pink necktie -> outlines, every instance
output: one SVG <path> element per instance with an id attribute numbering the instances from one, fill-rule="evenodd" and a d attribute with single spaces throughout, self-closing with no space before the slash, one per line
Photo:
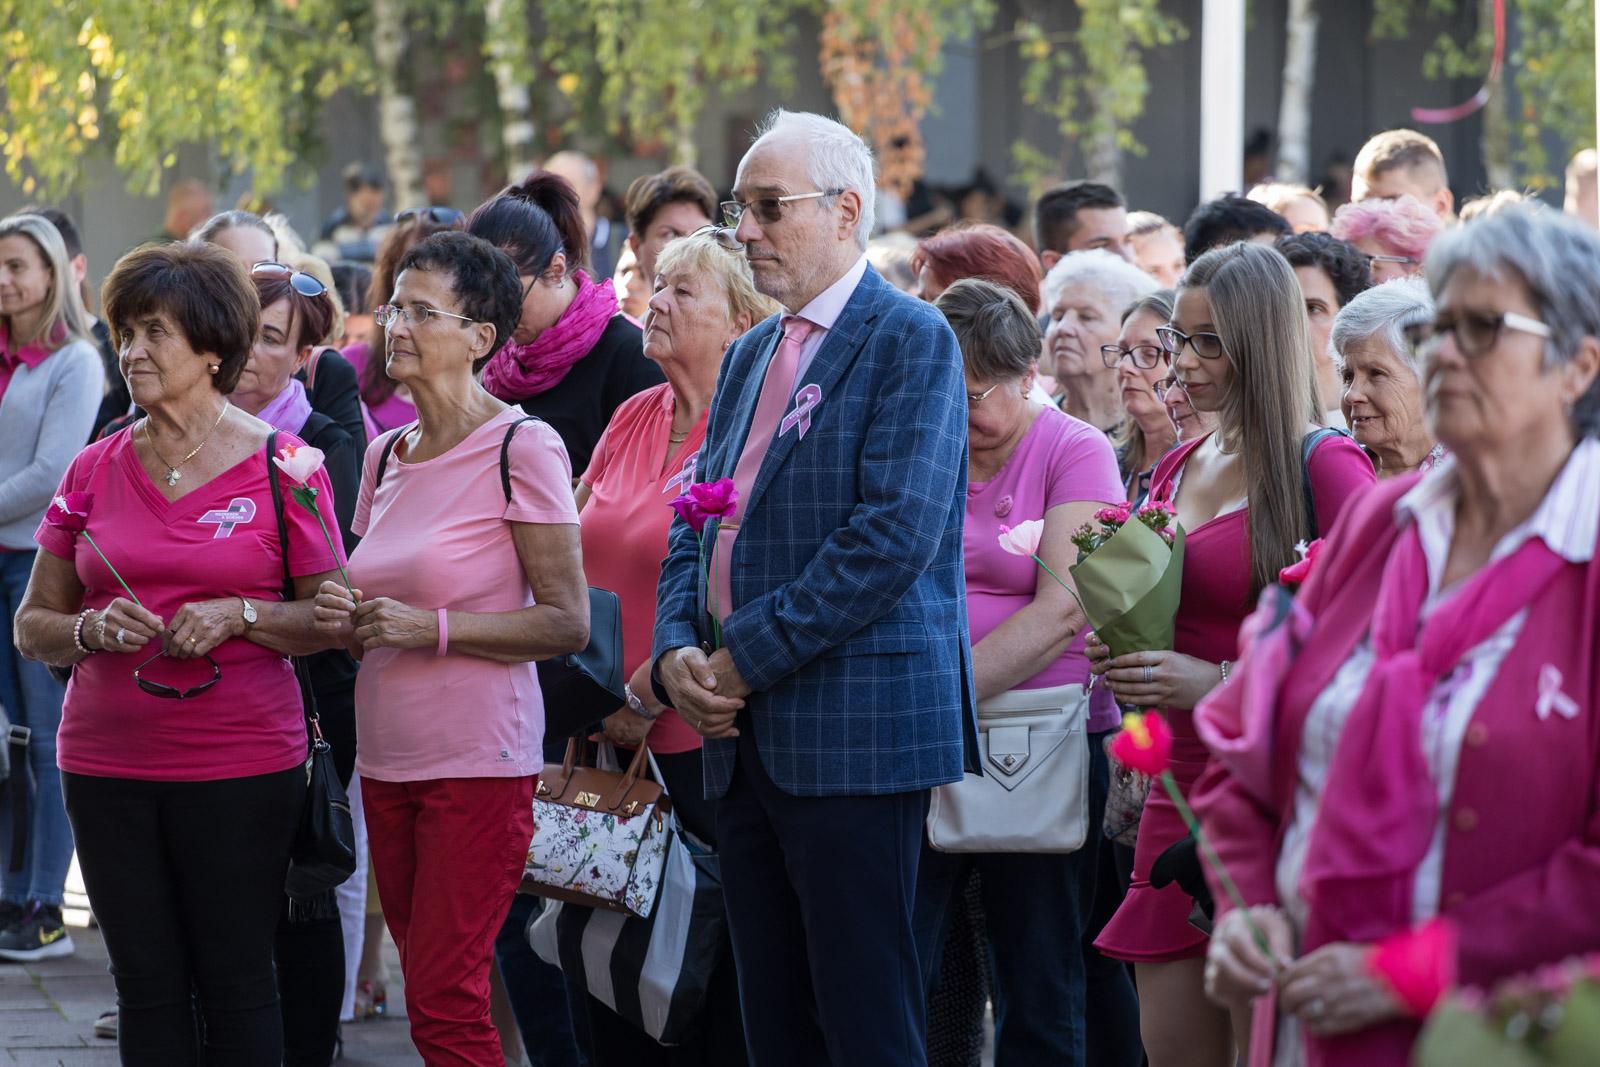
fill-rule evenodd
<path id="1" fill-rule="evenodd" d="M 808 320 L 787 315 L 782 322 L 784 335 L 770 361 L 743 449 L 732 477 L 739 496 L 734 523 L 719 523 L 711 564 L 711 584 L 713 596 L 709 605 L 719 619 L 725 619 L 733 609 L 730 574 L 733 545 L 758 473 L 776 431 L 793 395 L 803 347 L 816 325 Z"/>

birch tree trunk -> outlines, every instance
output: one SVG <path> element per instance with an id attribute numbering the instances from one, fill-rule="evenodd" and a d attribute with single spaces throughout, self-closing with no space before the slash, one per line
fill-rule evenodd
<path id="1" fill-rule="evenodd" d="M 423 203 L 421 155 L 415 103 L 408 89 L 402 85 L 401 68 L 410 41 L 403 4 L 398 0 L 371 0 L 374 25 L 373 46 L 377 69 L 380 136 L 385 150 L 386 166 L 393 204 L 399 209 Z"/>
<path id="2" fill-rule="evenodd" d="M 1115 138 L 1120 122 L 1111 111 L 1109 102 L 1102 93 L 1091 88 L 1088 93 L 1090 106 L 1094 113 L 1084 151 L 1086 172 L 1089 179 L 1117 189 L 1121 188 L 1122 149 Z"/>
<path id="3" fill-rule="evenodd" d="M 1510 86 L 1510 76 L 1503 71 L 1501 76 L 1489 89 L 1489 96 L 1483 108 L 1480 147 L 1490 190 L 1510 189 L 1517 186 L 1513 156 L 1512 133 L 1507 96 Z M 1479 26 L 1491 33 L 1494 16 L 1494 0 L 1478 0 Z"/>
<path id="4" fill-rule="evenodd" d="M 1310 146 L 1312 96 L 1315 76 L 1316 44 L 1319 19 L 1314 0 L 1288 0 L 1285 59 L 1282 79 L 1278 133 L 1277 175 L 1280 180 L 1296 184 L 1307 184 L 1311 173 Z"/>
<path id="5" fill-rule="evenodd" d="M 529 83 L 534 74 L 530 55 L 527 11 L 522 0 L 485 0 L 486 46 L 501 116 L 502 136 L 508 182 L 517 183 L 536 167 L 536 125 L 533 120 Z"/>

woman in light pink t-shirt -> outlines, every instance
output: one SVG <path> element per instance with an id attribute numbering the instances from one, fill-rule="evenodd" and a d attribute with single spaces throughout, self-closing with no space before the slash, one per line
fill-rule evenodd
<path id="1" fill-rule="evenodd" d="M 489 1016 L 489 953 L 522 875 L 532 831 L 532 793 L 542 761 L 543 708 L 533 661 L 581 649 L 587 643 L 588 605 L 568 456 L 553 430 L 492 398 L 473 377 L 519 320 L 522 291 L 511 259 L 479 238 L 453 232 L 431 236 L 408 252 L 399 265 L 392 303 L 376 310 L 389 338 L 389 373 L 411 391 L 418 422 L 375 440 L 368 450 L 353 529 L 364 538 L 349 562 L 353 591 L 329 581 L 317 599 L 318 622 L 364 660 L 357 684 L 358 763 L 373 865 L 389 928 L 400 949 L 412 1039 L 428 1063 L 500 1064 L 502 1048 Z M 509 487 L 501 483 L 501 448 L 506 447 Z"/>

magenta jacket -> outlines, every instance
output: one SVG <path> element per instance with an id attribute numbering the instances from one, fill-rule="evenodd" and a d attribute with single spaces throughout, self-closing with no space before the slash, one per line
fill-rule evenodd
<path id="1" fill-rule="evenodd" d="M 1586 566 L 1568 565 L 1533 603 L 1515 645 L 1484 695 L 1465 734 L 1450 806 L 1441 883 L 1441 914 L 1458 928 L 1460 981 L 1477 986 L 1576 954 L 1600 950 L 1600 610 L 1600 559 Z M 1277 904 L 1274 875 L 1279 843 L 1291 812 L 1300 736 L 1310 707 L 1369 629 L 1383 565 L 1400 532 L 1394 521 L 1394 504 L 1418 480 L 1416 475 L 1385 481 L 1350 504 L 1333 530 L 1296 602 L 1310 614 L 1310 632 L 1279 690 L 1274 721 L 1251 765 L 1271 769 L 1261 776 L 1235 772 L 1220 754 L 1196 786 L 1192 801 L 1222 860 L 1250 904 Z M 1339 1040 L 1309 1042 L 1310 1067 L 1404 1067 L 1418 1030 L 1416 1024 L 1399 1022 Z M 1547 664 L 1559 669 L 1563 691 L 1579 706 L 1577 715 L 1539 714 L 1540 672 Z M 1219 912 L 1227 909 L 1226 896 L 1218 889 Z M 1338 796 L 1325 796 L 1322 805 L 1338 804 Z"/>

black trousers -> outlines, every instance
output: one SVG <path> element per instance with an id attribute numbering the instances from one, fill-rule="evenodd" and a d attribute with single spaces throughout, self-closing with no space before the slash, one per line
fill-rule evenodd
<path id="1" fill-rule="evenodd" d="M 273 774 L 205 782 L 157 782 L 63 774 L 63 788 L 86 886 L 105 940 L 118 997 L 120 1058 L 128 1067 L 282 1067 L 283 1035 L 272 952 L 289 853 L 305 791 L 304 771 L 298 767 Z"/>
<path id="2" fill-rule="evenodd" d="M 764 770 L 749 721 L 741 721 L 737 764 L 729 790 L 716 804 L 719 852 L 748 1050 L 754 1067 L 925 1067 L 925 996 L 913 926 L 915 893 L 929 794 L 928 790 L 872 796 L 800 797 L 779 790 Z"/>

